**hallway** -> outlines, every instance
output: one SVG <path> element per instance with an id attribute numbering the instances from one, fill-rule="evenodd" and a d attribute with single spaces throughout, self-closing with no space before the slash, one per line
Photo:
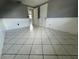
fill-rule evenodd
<path id="1" fill-rule="evenodd" d="M 78 56 L 77 52 L 78 52 L 77 48 L 78 50 L 77 43 L 78 45 L 77 41 L 78 42 L 77 38 L 78 39 L 76 35 L 73 35 L 68 33 L 55 30 L 47 28 L 39 27 L 35 27 L 32 32 L 31 30 L 30 32 L 29 28 L 24 28 L 15 30 L 11 30 L 6 32 L 6 35 L 4 43 L 2 55 L 2 59 L 77 59 L 77 54 Z"/>

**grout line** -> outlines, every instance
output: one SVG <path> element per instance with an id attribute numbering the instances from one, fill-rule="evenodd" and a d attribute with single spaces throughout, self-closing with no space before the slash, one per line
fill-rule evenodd
<path id="1" fill-rule="evenodd" d="M 64 45 L 61 45 L 65 51 L 69 53 L 67 54 L 71 54 L 62 46 Z M 60 41 L 56 39 L 56 40 L 60 42 L 60 44 L 62 43 Z M 56 37 L 56 34 L 53 35 Z"/>
<path id="2" fill-rule="evenodd" d="M 77 55 L 70 55 L 58 54 L 44 54 L 43 55 L 52 56 L 79 56 Z M 5 55 L 30 55 L 28 54 L 2 54 Z M 43 54 L 30 54 L 31 55 L 41 55 Z"/>
<path id="3" fill-rule="evenodd" d="M 58 59 L 58 56 L 62 56 L 63 57 L 63 56 L 78 56 L 78 55 L 71 55 L 71 54 L 65 55 L 65 54 L 63 55 L 63 54 L 60 54 L 58 55 L 58 54 L 56 54 L 56 51 L 55 51 L 55 54 L 45 54 L 43 53 L 43 45 L 61 45 L 62 47 L 64 48 L 65 51 L 65 48 L 63 47 L 63 45 L 76 45 L 76 44 L 61 44 L 61 42 L 59 40 L 57 40 L 57 38 L 56 38 L 56 33 L 54 32 L 54 34 L 53 35 L 55 36 L 56 39 L 60 44 L 52 44 L 50 40 L 51 39 L 49 35 L 52 31 L 49 31 L 48 29 L 47 30 L 48 30 L 48 33 L 46 33 L 47 31 L 46 30 L 44 31 L 44 28 L 38 29 L 38 30 L 36 29 L 35 31 L 38 33 L 39 30 L 41 31 L 41 44 L 33 44 L 34 43 L 35 39 L 34 39 L 36 37 L 30 39 L 33 39 L 33 41 L 32 44 L 16 44 L 16 40 L 14 44 L 13 43 L 11 47 L 15 45 L 23 45 L 23 46 L 20 46 L 23 47 L 24 45 L 32 45 L 31 47 L 30 52 L 29 54 L 2 54 L 2 55 L 16 55 L 17 56 L 17 55 L 29 55 L 28 57 L 28 59 L 30 59 L 30 55 L 42 55 L 43 56 L 43 59 L 44 59 L 44 55 L 46 55 L 46 56 L 57 56 Z M 41 45 L 42 46 L 42 54 L 31 54 L 32 49 L 33 45 Z M 48 40 L 49 40 L 50 44 L 43 44 L 43 42 L 42 42 L 42 38 L 43 37 L 42 34 L 43 32 L 45 32 L 47 35 L 48 36 Z M 55 50 L 55 48 L 53 46 L 52 47 Z M 21 49 L 19 50 L 18 53 Z M 73 57 L 73 58 L 75 58 Z M 29 30 L 28 30 L 29 31 Z M 50 33 L 49 33 L 50 32 Z M 48 33 L 49 33 L 49 34 Z M 18 41 L 18 40 L 17 40 Z M 69 53 L 69 52 L 68 52 Z M 14 59 L 15 59 L 15 58 Z"/>
<path id="4" fill-rule="evenodd" d="M 10 47 L 9 48 L 7 51 L 8 52 L 11 48 L 11 47 L 15 46 L 13 45 Z M 16 54 L 13 58 L 14 59 L 16 58 Z M 14 44 L 18 41 L 17 39 Z M 17 54 L 19 52 L 18 50 Z M 28 33 L 28 30 L 27 31 Z M 21 47 L 22 47 L 22 46 L 21 45 Z"/>
<path id="5" fill-rule="evenodd" d="M 21 46 L 17 53 L 19 53 L 19 51 L 22 50 L 20 49 L 24 47 L 22 46 Z M 15 59 L 17 55 L 15 55 L 13 59 Z"/>
<path id="6" fill-rule="evenodd" d="M 11 45 L 6 52 L 7 53 L 14 45 Z"/>
<path id="7" fill-rule="evenodd" d="M 35 40 L 34 38 L 35 38 L 34 36 L 32 44 L 30 51 L 28 58 L 29 59 L 30 59 L 31 51 L 32 53 L 33 44 Z M 35 33 L 34 34 L 35 36 Z"/>
<path id="8" fill-rule="evenodd" d="M 17 44 L 15 43 L 20 40 L 17 39 L 14 44 Z M 30 30 L 26 31 L 29 32 L 29 31 Z"/>
<path id="9" fill-rule="evenodd" d="M 19 53 L 21 51 L 21 47 L 22 49 L 24 45 L 22 46 L 21 46 L 17 53 Z M 17 56 L 16 54 L 13 59 L 16 59 L 16 55 Z M 28 32 L 28 31 L 27 30 L 27 32 Z"/>
<path id="10" fill-rule="evenodd" d="M 12 39 L 15 37 L 14 35 Z M 9 43 L 11 41 L 10 39 Z M 27 31 L 28 33 L 28 30 Z M 17 33 L 16 32 L 16 34 L 17 34 Z M 16 39 L 16 41 L 17 41 L 17 40 Z M 15 44 L 15 43 L 14 42 L 14 44 Z"/>
<path id="11" fill-rule="evenodd" d="M 49 40 L 49 36 L 46 32 L 46 29 L 45 32 L 47 35 L 49 41 L 51 45 L 52 46 L 52 44 L 50 40 Z M 54 47 L 52 47 L 54 49 L 55 53 L 56 54 L 56 51 Z M 58 56 L 56 55 L 57 56 L 57 59 L 58 59 Z"/>
<path id="12" fill-rule="evenodd" d="M 68 52 L 69 55 L 69 52 L 62 46 L 64 45 L 60 45 L 63 47 L 66 52 Z M 62 43 L 60 41 L 56 39 L 56 40 L 60 42 L 60 44 Z M 53 35 L 56 37 L 56 34 Z"/>
<path id="13" fill-rule="evenodd" d="M 42 44 L 45 45 L 78 45 L 76 44 Z M 4 44 L 7 45 L 33 45 L 31 44 Z M 35 45 L 42 45 L 40 44 L 32 44 Z M 29 40 L 29 39 L 28 38 L 28 40 Z"/>
<path id="14" fill-rule="evenodd" d="M 41 41 L 42 49 L 42 53 L 43 59 L 44 59 L 44 55 L 43 48 L 42 36 L 43 30 L 41 30 Z"/>
<path id="15" fill-rule="evenodd" d="M 64 45 L 60 45 L 62 46 L 65 51 L 66 52 L 69 54 L 70 54 L 63 46 Z M 62 43 L 60 41 L 56 39 L 56 40 L 60 42 L 60 44 Z M 56 37 L 56 33 L 54 36 Z"/>

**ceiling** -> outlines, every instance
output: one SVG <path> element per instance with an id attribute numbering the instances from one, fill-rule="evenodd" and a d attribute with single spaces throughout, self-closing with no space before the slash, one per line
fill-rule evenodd
<path id="1" fill-rule="evenodd" d="M 34 7 L 44 3 L 48 1 L 49 0 L 22 0 L 24 4 L 29 5 Z"/>

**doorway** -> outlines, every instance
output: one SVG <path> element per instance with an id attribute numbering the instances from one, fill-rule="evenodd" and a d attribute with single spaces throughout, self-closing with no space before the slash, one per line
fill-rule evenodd
<path id="1" fill-rule="evenodd" d="M 33 29 L 33 9 L 28 9 L 28 13 L 30 22 L 30 31 L 34 30 Z"/>

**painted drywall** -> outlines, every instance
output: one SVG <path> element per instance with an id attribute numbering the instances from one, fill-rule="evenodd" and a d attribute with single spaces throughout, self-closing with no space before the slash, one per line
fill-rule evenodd
<path id="1" fill-rule="evenodd" d="M 47 18 L 47 16 L 48 4 L 43 4 L 45 5 L 40 6 L 40 18 Z"/>
<path id="2" fill-rule="evenodd" d="M 46 23 L 46 27 L 53 29 L 62 31 L 67 32 L 74 34 L 78 34 L 78 18 L 71 17 L 73 18 L 47 18 Z"/>
<path id="3" fill-rule="evenodd" d="M 3 22 L 6 29 L 7 30 L 17 29 L 18 28 L 27 27 L 31 24 L 29 24 L 29 19 L 27 18 L 5 18 L 7 19 L 3 19 Z M 19 23 L 19 27 L 18 25 Z"/>
<path id="4" fill-rule="evenodd" d="M 0 18 L 0 59 L 1 59 L 2 51 L 4 40 L 5 34 L 5 30 L 2 20 Z"/>
<path id="5" fill-rule="evenodd" d="M 36 26 L 40 25 L 37 23 L 39 23 L 38 18 L 38 8 L 34 8 L 36 9 L 33 9 L 34 15 L 34 21 L 33 21 L 35 26 Z"/>
<path id="6" fill-rule="evenodd" d="M 50 0 L 48 3 L 48 18 L 53 18 L 60 17 L 58 18 L 63 17 L 77 17 L 78 15 L 78 0 Z"/>
<path id="7" fill-rule="evenodd" d="M 39 25 L 41 26 L 45 26 L 46 21 L 45 23 L 47 16 L 48 4 L 43 4 L 45 5 L 40 6 L 40 12 Z"/>

